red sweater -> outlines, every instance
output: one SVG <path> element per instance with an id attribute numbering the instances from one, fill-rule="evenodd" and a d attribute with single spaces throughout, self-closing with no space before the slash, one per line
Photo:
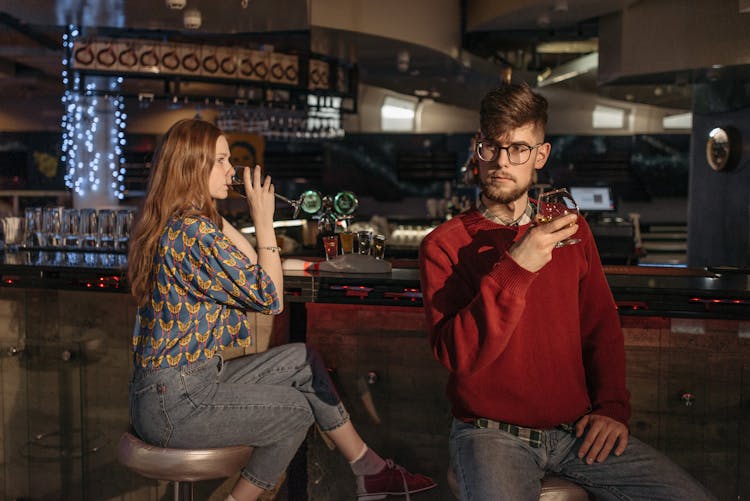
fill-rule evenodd
<path id="1" fill-rule="evenodd" d="M 588 225 L 580 218 L 577 236 L 583 242 L 553 250 L 552 260 L 535 274 L 525 270 L 510 257 L 507 250 L 530 226 L 508 227 L 492 222 L 473 209 L 441 225 L 425 237 L 420 248 L 421 286 L 434 356 L 451 372 L 447 388 L 454 416 L 465 421 L 480 417 L 527 427 L 546 428 L 574 421 L 589 411 L 611 417 L 627 425 L 630 413 L 629 394 L 625 386 L 625 358 L 623 337 L 615 304 L 601 265 L 597 249 Z"/>

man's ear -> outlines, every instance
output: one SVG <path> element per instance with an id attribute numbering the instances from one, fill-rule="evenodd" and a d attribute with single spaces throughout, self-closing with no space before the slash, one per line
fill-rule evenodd
<path id="1" fill-rule="evenodd" d="M 543 168 L 549 156 L 551 149 L 551 143 L 545 142 L 537 148 L 537 154 L 535 160 L 535 164 L 534 166 L 536 170 Z"/>
<path id="2" fill-rule="evenodd" d="M 473 153 L 467 162 L 465 166 L 464 179 L 464 183 L 468 185 L 476 185 L 480 184 L 479 162 L 477 156 L 476 158 L 476 153 Z"/>

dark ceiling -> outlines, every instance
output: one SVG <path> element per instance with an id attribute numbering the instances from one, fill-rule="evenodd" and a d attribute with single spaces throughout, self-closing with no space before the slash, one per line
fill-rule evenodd
<path id="1" fill-rule="evenodd" d="M 275 45 L 280 50 L 308 50 L 316 37 L 332 39 L 340 46 L 331 49 L 356 61 L 361 82 L 468 108 L 475 109 L 484 91 L 498 84 L 503 73 L 510 70 L 515 81 L 523 80 L 536 85 L 538 75 L 555 75 L 556 69 L 575 64 L 580 58 L 597 50 L 598 16 L 618 11 L 633 0 L 557 0 L 551 8 L 547 3 L 529 1 L 529 6 L 467 29 L 465 20 L 455 20 L 462 25 L 462 53 L 456 57 L 434 50 L 396 40 L 358 33 L 309 26 L 308 2 L 304 0 L 250 0 L 245 8 L 242 1 L 190 0 L 188 8 L 198 8 L 203 16 L 200 30 L 186 30 L 183 25 L 184 11 L 168 9 L 164 0 L 0 0 L 0 92 L 6 97 L 16 96 L 30 98 L 61 94 L 60 80 L 63 26 L 73 22 L 88 27 L 88 31 L 106 35 L 110 33 L 161 38 L 167 40 L 225 40 L 236 44 L 238 40 Z M 673 108 L 691 109 L 691 86 L 663 85 L 658 82 L 598 85 L 595 66 L 575 77 L 556 83 L 557 87 L 619 99 Z M 409 53 L 409 64 L 399 68 L 396 57 L 403 52 Z M 465 14 L 469 0 L 461 1 Z"/>

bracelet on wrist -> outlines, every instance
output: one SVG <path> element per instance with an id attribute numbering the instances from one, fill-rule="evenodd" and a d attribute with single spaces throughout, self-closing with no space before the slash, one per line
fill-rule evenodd
<path id="1" fill-rule="evenodd" d="M 280 253 L 281 251 L 281 247 L 277 246 L 260 246 L 259 245 L 258 250 L 270 250 L 268 251 Z"/>

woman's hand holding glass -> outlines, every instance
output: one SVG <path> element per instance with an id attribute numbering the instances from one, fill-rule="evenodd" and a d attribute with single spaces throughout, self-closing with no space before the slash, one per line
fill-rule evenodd
<path id="1" fill-rule="evenodd" d="M 252 218 L 256 228 L 256 235 L 260 225 L 268 225 L 268 228 L 272 229 L 275 206 L 275 201 L 274 188 L 269 175 L 262 179 L 261 167 L 257 165 L 253 168 L 244 168 L 242 173 L 244 183 L 245 193 Z"/>

